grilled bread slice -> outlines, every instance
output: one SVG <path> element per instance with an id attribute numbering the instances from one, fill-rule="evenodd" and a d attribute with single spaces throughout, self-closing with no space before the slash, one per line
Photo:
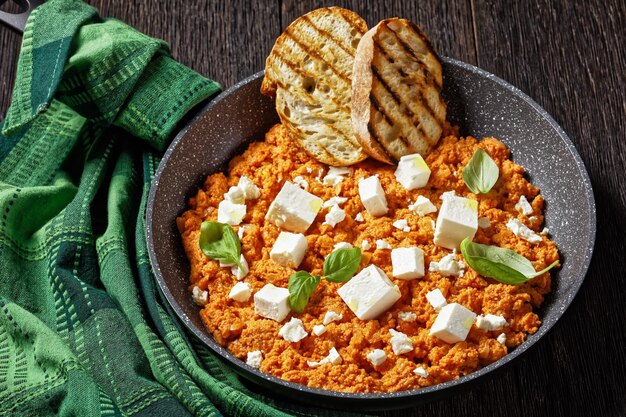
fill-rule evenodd
<path id="1" fill-rule="evenodd" d="M 405 19 L 392 18 L 384 20 L 365 34 L 359 43 L 354 64 L 352 98 L 352 121 L 355 134 L 367 153 L 379 160 L 393 165 L 404 155 L 427 152 L 428 148 L 437 143 L 441 135 L 446 116 L 446 106 L 440 95 L 442 84 L 442 67 L 426 36 L 416 25 Z"/>
<path id="2" fill-rule="evenodd" d="M 295 20 L 279 37 L 266 61 L 265 74 L 261 89 L 261 93 L 275 97 L 277 113 L 291 136 L 314 158 L 329 165 L 340 166 L 350 165 L 364 160 L 367 155 L 354 135 L 351 123 L 351 83 L 354 58 L 359 40 L 367 30 L 366 22 L 354 12 L 338 7 L 330 7 L 315 10 Z"/>

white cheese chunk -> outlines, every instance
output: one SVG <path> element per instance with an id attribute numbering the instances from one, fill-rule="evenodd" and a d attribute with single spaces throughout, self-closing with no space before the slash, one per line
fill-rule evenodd
<path id="1" fill-rule="evenodd" d="M 236 204 L 244 204 L 245 202 L 245 198 L 243 190 L 240 187 L 236 186 L 231 186 L 228 191 L 228 192 L 224 194 L 224 199 Z"/>
<path id="2" fill-rule="evenodd" d="M 339 242 L 335 244 L 333 248 L 333 251 L 344 249 L 349 249 L 353 248 L 353 245 L 347 242 Z"/>
<path id="3" fill-rule="evenodd" d="M 245 176 L 241 176 L 238 183 L 238 187 L 243 191 L 245 199 L 255 199 L 259 198 L 260 194 L 260 190 L 249 178 Z"/>
<path id="4" fill-rule="evenodd" d="M 398 182 L 407 190 L 411 190 L 424 187 L 427 183 L 431 173 L 431 171 L 420 154 L 414 154 L 402 156 L 398 164 L 398 166 L 395 172 L 395 176 Z"/>
<path id="5" fill-rule="evenodd" d="M 263 317 L 271 319 L 280 322 L 285 319 L 290 312 L 289 299 L 289 292 L 287 288 L 281 288 L 277 287 L 272 284 L 267 284 L 260 290 L 254 294 L 254 301 L 255 313 Z"/>
<path id="6" fill-rule="evenodd" d="M 408 209 L 413 212 L 422 217 L 428 214 L 436 212 L 437 210 L 436 206 L 426 197 L 419 195 L 413 204 L 409 204 Z"/>
<path id="7" fill-rule="evenodd" d="M 326 332 L 327 328 L 322 324 L 318 325 L 315 325 L 312 330 L 312 333 L 317 336 L 319 336 Z"/>
<path id="8" fill-rule="evenodd" d="M 324 185 L 333 186 L 339 185 L 343 180 L 343 176 L 349 174 L 350 170 L 346 167 L 335 167 L 331 166 L 322 181 Z"/>
<path id="9" fill-rule="evenodd" d="M 544 227 L 539 234 L 545 236 L 549 234 L 549 229 L 546 227 Z"/>
<path id="10" fill-rule="evenodd" d="M 337 292 L 343 300 L 359 319 L 364 320 L 374 319 L 392 306 L 401 296 L 398 286 L 393 284 L 384 272 L 373 264 L 363 269 L 363 270 L 346 283 L 341 286 Z"/>
<path id="11" fill-rule="evenodd" d="M 505 333 L 500 333 L 502 334 L 498 335 L 497 339 L 496 339 L 498 343 L 500 343 L 502 345 L 506 345 L 507 337 Z"/>
<path id="12" fill-rule="evenodd" d="M 309 186 L 309 183 L 301 176 L 295 176 L 297 177 L 293 178 L 293 182 L 305 190 L 308 190 Z"/>
<path id="13" fill-rule="evenodd" d="M 333 322 L 342 320 L 343 319 L 343 315 L 332 311 L 328 311 L 325 315 L 323 321 L 323 325 L 327 325 Z"/>
<path id="14" fill-rule="evenodd" d="M 249 271 L 249 267 L 247 262 L 242 253 L 240 256 L 240 260 L 241 268 L 235 264 L 231 266 L 231 273 L 235 276 L 237 280 L 241 280 L 247 275 Z"/>
<path id="15" fill-rule="evenodd" d="M 464 262 L 456 260 L 456 251 L 452 251 L 454 252 L 443 257 L 438 261 L 431 261 L 429 268 L 429 272 L 437 272 L 444 276 L 457 276 L 462 277 L 464 273 L 464 269 L 465 265 Z"/>
<path id="16" fill-rule="evenodd" d="M 252 351 L 247 353 L 247 358 L 246 363 L 250 366 L 254 367 L 255 368 L 259 368 L 261 365 L 263 357 L 261 352 L 262 351 L 258 350 L 256 351 Z"/>
<path id="17" fill-rule="evenodd" d="M 251 290 L 250 286 L 246 283 L 242 282 L 238 282 L 232 287 L 228 297 L 236 301 L 243 302 L 248 301 L 251 295 Z"/>
<path id="18" fill-rule="evenodd" d="M 491 225 L 491 223 L 488 217 L 480 217 L 478 220 L 478 227 L 482 229 L 485 229 L 490 227 Z"/>
<path id="19" fill-rule="evenodd" d="M 422 277 L 424 276 L 424 253 L 419 247 L 408 247 L 406 248 L 396 248 L 391 251 L 391 258 L 393 271 L 392 273 L 395 278 L 406 280 L 410 280 Z"/>
<path id="20" fill-rule="evenodd" d="M 486 314 L 485 316 L 479 315 L 476 318 L 476 327 L 483 330 L 490 331 L 501 330 L 504 326 L 509 325 L 505 318 L 501 315 Z"/>
<path id="21" fill-rule="evenodd" d="M 434 236 L 434 244 L 450 249 L 458 248 L 462 240 L 466 238 L 472 239 L 477 231 L 478 225 L 478 204 L 476 200 L 456 196 L 448 194 L 446 196 L 442 196 L 443 202 L 437 218 Z"/>
<path id="22" fill-rule="evenodd" d="M 346 215 L 345 211 L 337 205 L 333 205 L 329 211 L 326 215 L 324 224 L 328 224 L 333 228 L 339 223 L 345 219 Z"/>
<path id="23" fill-rule="evenodd" d="M 358 182 L 359 194 L 362 204 L 370 215 L 375 216 L 380 216 L 385 215 L 388 211 L 387 200 L 379 179 L 378 176 L 371 176 Z"/>
<path id="24" fill-rule="evenodd" d="M 342 359 L 340 355 L 337 350 L 333 347 L 334 348 L 331 348 L 327 357 L 318 362 L 312 361 L 307 361 L 307 364 L 311 367 L 317 367 L 329 363 L 334 365 L 338 365 L 342 363 Z"/>
<path id="25" fill-rule="evenodd" d="M 361 246 L 362 250 L 366 251 L 370 249 L 372 247 L 368 240 L 364 240 L 361 242 Z"/>
<path id="26" fill-rule="evenodd" d="M 209 297 L 208 291 L 203 290 L 196 286 L 194 286 L 192 290 L 192 298 L 195 304 L 199 306 L 205 306 L 208 302 L 208 295 Z"/>
<path id="27" fill-rule="evenodd" d="M 298 318 L 292 317 L 290 321 L 284 325 L 283 325 L 278 334 L 285 340 L 293 343 L 298 342 L 308 336 L 308 334 L 302 325 L 302 321 Z"/>
<path id="28" fill-rule="evenodd" d="M 447 343 L 454 343 L 465 340 L 474 321 L 476 314 L 465 307 L 457 303 L 452 303 L 446 305 L 441 309 L 430 330 L 430 335 L 434 336 Z"/>
<path id="29" fill-rule="evenodd" d="M 533 216 L 528 217 L 528 219 L 532 222 L 534 222 L 538 220 L 538 217 L 533 215 Z"/>
<path id="30" fill-rule="evenodd" d="M 413 350 L 413 346 L 412 341 L 406 334 L 397 331 L 393 329 L 389 329 L 389 332 L 392 336 L 390 340 L 391 345 L 393 351 L 395 355 L 400 355 L 409 352 Z"/>
<path id="31" fill-rule="evenodd" d="M 281 265 L 296 269 L 301 263 L 308 248 L 307 238 L 301 233 L 280 232 L 270 252 L 270 258 L 275 262 Z"/>
<path id="32" fill-rule="evenodd" d="M 221 223 L 232 225 L 239 225 L 242 221 L 246 213 L 246 204 L 237 204 L 232 202 L 228 200 L 224 200 L 219 203 L 218 208 L 218 212 L 217 221 Z"/>
<path id="33" fill-rule="evenodd" d="M 447 305 L 446 299 L 440 289 L 436 288 L 436 289 L 429 291 L 426 295 L 427 300 L 436 311 L 438 311 L 446 305 Z"/>
<path id="34" fill-rule="evenodd" d="M 277 226 L 296 233 L 303 233 L 310 227 L 322 206 L 323 201 L 318 197 L 304 190 L 291 182 L 287 181 L 272 203 L 271 203 L 265 218 L 272 222 Z"/>
<path id="35" fill-rule="evenodd" d="M 416 313 L 412 312 L 401 311 L 399 312 L 398 313 L 398 319 L 405 322 L 412 322 L 416 321 L 417 317 Z"/>
<path id="36" fill-rule="evenodd" d="M 355 221 L 360 222 L 364 222 L 364 218 L 361 212 L 359 212 L 355 217 Z"/>
<path id="37" fill-rule="evenodd" d="M 396 220 L 392 225 L 397 229 L 401 230 L 405 232 L 410 232 L 411 229 L 406 219 L 398 219 L 400 220 Z"/>
<path id="38" fill-rule="evenodd" d="M 429 374 L 422 366 L 418 366 L 413 372 L 417 375 L 423 378 L 427 378 L 429 375 Z"/>
<path id="39" fill-rule="evenodd" d="M 338 206 L 345 203 L 347 199 L 348 198 L 335 196 L 336 197 L 332 197 L 328 200 L 323 202 L 322 208 L 327 208 L 335 206 Z"/>
<path id="40" fill-rule="evenodd" d="M 248 227 L 244 225 L 240 225 L 237 231 L 238 238 L 241 240 L 242 240 L 244 236 L 245 230 Z"/>
<path id="41" fill-rule="evenodd" d="M 378 239 L 377 241 L 376 239 L 376 249 L 380 250 L 387 249 L 391 249 L 391 245 L 389 243 L 382 239 Z"/>
<path id="42" fill-rule="evenodd" d="M 370 363 L 374 366 L 378 366 L 385 362 L 387 358 L 385 351 L 381 349 L 375 349 L 366 355 L 366 357 Z"/>
<path id="43" fill-rule="evenodd" d="M 541 237 L 525 225 L 519 220 L 517 218 L 513 218 L 507 222 L 506 227 L 517 236 L 531 243 L 536 244 L 542 241 Z"/>
<path id="44" fill-rule="evenodd" d="M 518 202 L 515 205 L 515 209 L 519 211 L 523 214 L 527 216 L 532 214 L 533 213 L 533 209 L 527 199 L 524 195 L 521 195 Z"/>

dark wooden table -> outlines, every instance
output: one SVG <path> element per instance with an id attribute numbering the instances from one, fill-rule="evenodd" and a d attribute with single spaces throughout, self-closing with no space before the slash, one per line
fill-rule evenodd
<path id="1" fill-rule="evenodd" d="M 594 187 L 598 213 L 598 235 L 590 271 L 580 292 L 561 320 L 537 346 L 500 374 L 460 395 L 412 409 L 386 413 L 387 416 L 621 416 L 626 415 L 626 3 L 622 0 L 584 2 L 564 0 L 519 2 L 466 0 L 376 1 L 301 2 L 293 0 L 272 1 L 90 0 L 104 15 L 119 18 L 148 34 L 169 41 L 174 57 L 226 87 L 263 68 L 265 59 L 280 31 L 301 14 L 322 5 L 338 4 L 360 13 L 371 27 L 382 18 L 398 15 L 422 24 L 439 53 L 474 64 L 507 80 L 528 94 L 549 112 L 571 137 L 587 167 Z M 0 26 L 0 114 L 4 114 L 9 103 L 21 37 Z"/>

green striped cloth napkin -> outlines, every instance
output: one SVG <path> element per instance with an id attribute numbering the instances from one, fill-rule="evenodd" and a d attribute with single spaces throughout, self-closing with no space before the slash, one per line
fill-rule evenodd
<path id="1" fill-rule="evenodd" d="M 0 143 L 0 416 L 237 416 L 334 415 L 338 413 L 296 405 L 293 399 L 262 396 L 238 379 L 237 375 L 181 327 L 159 295 L 148 260 L 144 232 L 144 212 L 150 183 L 162 151 L 166 148 L 178 121 L 195 105 L 219 92 L 220 86 L 171 59 L 166 43 L 147 37 L 115 19 L 101 19 L 93 8 L 77 0 L 50 0 L 33 12 L 26 26 L 11 106 L 1 126 Z"/>

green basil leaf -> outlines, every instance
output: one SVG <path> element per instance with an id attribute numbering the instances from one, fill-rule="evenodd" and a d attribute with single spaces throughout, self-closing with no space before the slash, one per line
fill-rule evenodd
<path id="1" fill-rule="evenodd" d="M 488 193 L 498 180 L 499 174 L 499 168 L 487 152 L 479 148 L 474 153 L 468 164 L 463 168 L 462 173 L 463 179 L 468 188 L 475 194 Z"/>
<path id="2" fill-rule="evenodd" d="M 334 282 L 345 282 L 352 278 L 360 265 L 361 259 L 361 250 L 358 248 L 353 248 L 349 249 L 340 249 L 333 252 L 326 257 L 324 264 L 324 278 L 329 281 Z"/>
<path id="3" fill-rule="evenodd" d="M 241 248 L 239 239 L 230 225 L 222 223 L 209 221 L 205 221 L 201 225 L 199 241 L 199 245 L 202 251 L 207 257 L 227 263 L 235 264 L 240 268 L 242 268 L 240 261 Z"/>
<path id="4" fill-rule="evenodd" d="M 477 272 L 482 276 L 489 277 L 506 284 L 519 285 L 524 283 L 533 278 L 546 272 L 559 263 L 557 260 L 546 268 L 537 272 L 530 261 L 521 255 L 511 250 L 495 246 L 485 245 L 472 242 L 468 237 L 461 242 L 461 251 L 466 262 Z"/>
<path id="5" fill-rule="evenodd" d="M 320 281 L 320 276 L 312 276 L 308 271 L 298 271 L 291 276 L 288 283 L 289 297 L 290 308 L 295 312 L 299 313 L 303 311 L 307 304 L 310 297 L 316 288 Z"/>

